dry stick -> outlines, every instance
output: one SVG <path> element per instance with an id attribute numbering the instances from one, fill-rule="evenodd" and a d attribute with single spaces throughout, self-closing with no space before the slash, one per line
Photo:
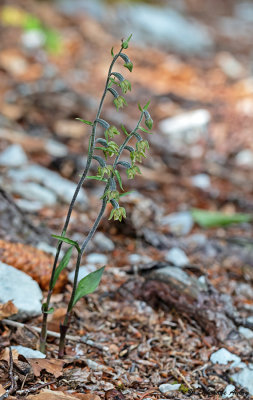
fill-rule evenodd
<path id="1" fill-rule="evenodd" d="M 0 398 L 0 400 L 2 400 L 7 399 L 10 395 L 16 391 L 17 385 L 13 372 L 13 362 L 12 351 L 10 347 L 9 350 L 9 375 L 11 382 L 10 390 L 9 388 Z"/>
<path id="2" fill-rule="evenodd" d="M 99 106 L 94 123 L 93 124 L 91 137 L 90 137 L 88 158 L 87 161 L 86 166 L 77 186 L 70 204 L 66 219 L 60 236 L 65 236 L 69 223 L 76 199 L 81 188 L 83 184 L 91 165 L 94 148 L 95 139 L 96 133 L 97 120 L 99 119 L 107 91 L 108 85 L 112 70 L 113 66 L 120 55 L 122 51 L 123 47 L 121 47 L 119 53 L 115 55 L 110 65 L 106 82 L 105 87 Z M 46 303 L 46 306 L 43 312 L 43 318 L 41 334 L 40 345 L 40 350 L 45 353 L 46 340 L 47 334 L 47 312 L 49 308 L 50 301 L 53 290 L 53 282 L 56 269 L 61 248 L 63 242 L 59 240 L 53 266 L 52 271 Z"/>
<path id="3" fill-rule="evenodd" d="M 25 396 L 31 393 L 34 393 L 39 390 L 45 387 L 55 383 L 58 381 L 56 380 L 46 383 L 36 385 L 31 387 L 27 389 L 24 389 L 16 391 L 16 394 L 20 395 Z"/>
<path id="4" fill-rule="evenodd" d="M 66 339 L 71 341 L 84 343 L 85 344 L 103 351 L 105 352 L 109 351 L 108 347 L 95 342 L 87 337 L 83 336 L 83 337 L 68 335 L 66 335 Z M 27 325 L 19 322 L 6 319 L 4 319 L 0 322 L 9 326 L 15 327 L 19 327 L 23 328 L 25 327 L 29 329 L 33 330 L 39 333 L 41 333 L 41 329 L 37 327 Z M 52 331 L 48 330 L 47 332 L 48 336 L 54 337 L 56 338 L 60 338 L 60 334 L 57 332 Z"/>

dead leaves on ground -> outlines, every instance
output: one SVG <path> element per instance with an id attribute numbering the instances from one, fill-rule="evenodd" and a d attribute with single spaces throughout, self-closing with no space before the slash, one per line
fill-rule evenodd
<path id="1" fill-rule="evenodd" d="M 9 300 L 9 301 L 3 304 L 0 304 L 0 321 L 13 315 L 17 313 L 18 311 L 17 307 L 15 306 L 11 300 Z"/>

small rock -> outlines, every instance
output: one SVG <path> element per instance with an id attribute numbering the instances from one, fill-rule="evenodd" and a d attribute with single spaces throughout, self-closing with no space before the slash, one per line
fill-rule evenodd
<path id="1" fill-rule="evenodd" d="M 240 362 L 241 364 L 241 358 L 238 356 L 234 354 L 229 352 L 227 349 L 223 348 L 220 349 L 212 354 L 210 358 L 210 359 L 213 364 L 219 363 L 218 364 L 226 365 L 232 361 L 231 367 L 234 367 L 239 366 Z"/>
<path id="2" fill-rule="evenodd" d="M 249 167 L 249 168 L 253 168 L 253 152 L 249 149 L 244 149 L 237 154 L 235 158 L 235 161 L 238 166 Z"/>
<path id="3" fill-rule="evenodd" d="M 251 316 L 247 318 L 247 322 L 252 323 L 253 323 L 253 316 Z"/>
<path id="4" fill-rule="evenodd" d="M 27 157 L 23 149 L 20 145 L 16 144 L 15 144 L 8 146 L 0 155 L 0 165 L 8 167 L 19 167 L 26 164 L 28 161 Z"/>
<path id="5" fill-rule="evenodd" d="M 167 261 L 178 267 L 184 267 L 184 266 L 189 264 L 189 260 L 184 251 L 179 248 L 175 247 L 171 249 L 165 254 L 165 257 L 166 261 Z"/>
<path id="6" fill-rule="evenodd" d="M 180 390 L 179 389 L 181 385 L 182 384 L 171 384 L 167 383 L 169 384 L 163 384 L 159 386 L 159 388 L 160 392 L 164 394 L 165 393 L 176 390 Z"/>
<path id="7" fill-rule="evenodd" d="M 244 368 L 237 373 L 233 374 L 231 377 L 232 378 L 234 382 L 238 384 L 244 388 L 249 391 L 250 395 L 252 395 L 253 397 L 253 364 L 249 364 L 249 366 Z"/>
<path id="8" fill-rule="evenodd" d="M 209 175 L 202 173 L 204 174 L 198 174 L 192 177 L 191 179 L 193 186 L 194 186 L 203 190 L 206 190 L 210 188 L 211 187 L 211 183 Z"/>
<path id="9" fill-rule="evenodd" d="M 23 198 L 27 200 L 35 201 L 41 204 L 41 208 L 46 205 L 52 205 L 56 203 L 57 199 L 56 200 L 56 195 L 50 190 L 42 186 L 35 182 L 15 182 L 12 186 L 11 188 L 11 192 L 21 196 Z"/>
<path id="10" fill-rule="evenodd" d="M 32 201 L 24 199 L 18 198 L 20 199 L 15 199 L 15 202 L 19 208 L 26 212 L 32 213 L 36 213 L 37 212 L 43 208 L 43 206 L 41 202 L 37 201 Z"/>
<path id="11" fill-rule="evenodd" d="M 170 214 L 162 218 L 162 222 L 161 220 L 162 225 L 168 225 L 170 229 L 171 233 L 175 234 L 176 235 L 185 235 L 189 234 L 193 227 L 194 223 L 192 216 L 190 212 L 184 211 L 186 212 L 179 212 Z"/>
<path id="12" fill-rule="evenodd" d="M 97 253 L 92 253 L 88 255 L 87 258 L 86 257 L 88 263 L 93 264 L 97 264 L 106 265 L 108 261 L 108 257 L 106 255 Z"/>
<path id="13" fill-rule="evenodd" d="M 115 246 L 112 240 L 110 239 L 105 235 L 101 232 L 98 232 L 94 235 L 93 242 L 98 248 L 100 250 L 103 252 L 110 252 L 114 250 L 115 248 Z"/>
<path id="14" fill-rule="evenodd" d="M 190 235 L 186 240 L 186 243 L 190 245 L 199 246 L 203 246 L 207 243 L 207 239 L 206 235 L 200 233 L 198 233 Z"/>
<path id="15" fill-rule="evenodd" d="M 49 189 L 56 194 L 59 199 L 66 203 L 70 203 L 72 199 L 74 192 L 76 188 L 76 183 L 73 182 L 62 177 L 58 174 L 48 169 L 36 164 L 32 164 L 19 169 L 14 169 L 10 170 L 8 174 L 10 178 L 16 181 L 21 182 L 31 181 L 39 183 Z M 84 209 L 86 209 L 88 205 L 88 200 L 86 194 L 82 188 L 81 189 L 76 199 L 76 203 Z"/>
<path id="16" fill-rule="evenodd" d="M 11 346 L 11 349 L 16 349 L 21 356 L 22 354 L 25 358 L 29 359 L 30 358 L 40 358 L 42 359 L 46 357 L 46 355 L 37 350 L 35 350 L 19 345 L 15 346 Z"/>
<path id="17" fill-rule="evenodd" d="M 46 152 L 47 151 L 51 156 L 56 157 L 63 157 L 67 155 L 68 153 L 68 147 L 63 144 L 57 141 L 50 139 L 45 143 Z"/>
<path id="18" fill-rule="evenodd" d="M 88 265 L 81 266 L 79 270 L 78 277 L 78 282 L 90 273 L 95 271 L 97 270 L 96 266 L 91 264 L 86 264 Z M 74 279 L 75 271 L 71 271 L 68 276 L 69 281 L 74 282 Z"/>
<path id="19" fill-rule="evenodd" d="M 0 297 L 0 303 L 4 303 L 8 301 L 8 300 L 12 300 L 15 305 L 18 309 L 18 313 L 12 319 L 19 320 L 23 320 L 37 316 L 41 314 L 41 307 L 42 293 L 37 282 L 35 281 L 29 276 L 23 272 L 9 265 L 0 262 L 0 280 L 1 284 Z"/>
<path id="20" fill-rule="evenodd" d="M 43 30 L 36 29 L 32 29 L 27 31 L 22 34 L 21 39 L 23 46 L 30 50 L 36 49 L 42 47 L 45 43 L 46 39 L 45 34 L 41 31 Z"/>
<path id="21" fill-rule="evenodd" d="M 247 339 L 252 339 L 253 337 L 253 330 L 250 329 L 242 326 L 240 326 L 238 330 L 239 330 L 239 333 Z"/>
<path id="22" fill-rule="evenodd" d="M 217 62 L 219 66 L 226 75 L 231 79 L 239 79 L 243 77 L 245 73 L 245 70 L 240 62 L 231 54 L 227 52 L 222 52 L 218 54 L 217 58 Z"/>
<path id="23" fill-rule="evenodd" d="M 222 395 L 222 398 L 230 398 L 234 396 L 235 386 L 231 384 L 227 385 Z"/>
<path id="24" fill-rule="evenodd" d="M 173 145 L 180 148 L 184 145 L 192 145 L 197 143 L 206 133 L 208 125 L 211 119 L 211 116 L 208 110 L 202 109 L 201 109 L 177 115 L 173 117 L 162 120 L 159 125 L 160 130 L 165 134 L 169 135 Z"/>
<path id="25" fill-rule="evenodd" d="M 130 254 L 128 257 L 128 259 L 130 263 L 130 264 L 134 265 L 135 264 L 144 263 L 148 263 L 152 261 L 152 259 L 150 257 L 137 254 Z"/>

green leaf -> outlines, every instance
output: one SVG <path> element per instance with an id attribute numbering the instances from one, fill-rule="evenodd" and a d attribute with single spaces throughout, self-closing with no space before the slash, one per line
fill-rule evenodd
<path id="1" fill-rule="evenodd" d="M 150 103 L 150 101 L 146 102 L 148 103 L 143 107 L 143 110 L 147 110 Z"/>
<path id="2" fill-rule="evenodd" d="M 235 223 L 239 223 L 248 222 L 252 221 L 253 217 L 253 215 L 249 214 L 238 213 L 234 214 L 226 214 L 222 212 L 218 212 L 199 209 L 193 209 L 191 212 L 193 218 L 196 223 L 202 227 L 207 228 L 223 226 Z"/>
<path id="3" fill-rule="evenodd" d="M 107 151 L 108 149 L 108 148 L 100 146 L 98 147 L 93 148 L 96 150 L 100 150 Z"/>
<path id="4" fill-rule="evenodd" d="M 124 132 L 127 137 L 129 136 L 129 135 L 126 129 L 122 123 L 121 128 L 123 132 Z"/>
<path id="5" fill-rule="evenodd" d="M 113 58 L 114 56 L 113 46 L 111 49 L 111 54 Z"/>
<path id="6" fill-rule="evenodd" d="M 138 107 L 141 112 L 143 112 L 143 110 L 140 104 L 141 103 L 138 103 Z"/>
<path id="7" fill-rule="evenodd" d="M 80 121 L 86 124 L 87 125 L 93 126 L 93 122 L 89 121 L 79 118 L 75 118 L 75 119 Z"/>
<path id="8" fill-rule="evenodd" d="M 66 268 L 70 260 L 72 254 L 73 246 L 71 246 L 67 251 L 62 259 L 59 264 L 55 271 L 54 280 L 53 278 L 52 287 L 53 289 L 57 281 L 62 270 Z"/>
<path id="9" fill-rule="evenodd" d="M 136 192 L 133 190 L 131 191 L 125 192 L 120 194 L 119 197 L 122 197 L 130 194 Z"/>
<path id="10" fill-rule="evenodd" d="M 122 190 L 124 190 L 122 184 L 122 182 L 120 174 L 118 170 L 115 170 L 114 172 L 116 177 L 117 177 L 118 182 L 121 189 Z"/>
<path id="11" fill-rule="evenodd" d="M 149 131 L 146 129 L 140 126 L 139 125 L 139 129 L 144 132 L 146 133 L 153 134 L 153 132 Z"/>
<path id="12" fill-rule="evenodd" d="M 107 182 L 107 179 L 96 176 L 86 176 L 86 179 L 91 179 L 100 181 Z"/>
<path id="13" fill-rule="evenodd" d="M 43 313 L 46 314 L 52 314 L 54 312 L 54 308 L 52 306 L 48 311 L 47 307 L 47 303 L 43 303 L 41 308 Z"/>
<path id="14" fill-rule="evenodd" d="M 78 243 L 77 242 L 63 236 L 54 235 L 50 235 L 53 237 L 59 240 L 60 241 L 64 242 L 68 244 L 70 244 L 70 245 L 75 247 L 80 254 L 80 252 L 81 250 Z"/>
<path id="15" fill-rule="evenodd" d="M 104 271 L 105 267 L 103 267 L 89 274 L 79 281 L 74 298 L 73 305 L 74 306 L 80 299 L 86 295 L 94 292 L 97 288 L 100 282 L 102 275 Z"/>

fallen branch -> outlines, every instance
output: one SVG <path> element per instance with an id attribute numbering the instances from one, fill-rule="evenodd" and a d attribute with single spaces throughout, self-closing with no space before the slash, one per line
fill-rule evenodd
<path id="1" fill-rule="evenodd" d="M 96 348 L 105 352 L 109 351 L 108 347 L 95 342 L 91 339 L 90 339 L 86 336 L 81 337 L 77 336 L 67 335 L 65 339 L 75 342 L 83 343 L 89 346 Z M 41 332 L 41 329 L 37 327 L 27 325 L 20 322 L 9 320 L 4 318 L 1 322 L 6 325 L 14 327 L 21 327 L 21 328 L 25 327 L 29 329 L 33 329 L 35 331 L 39 333 Z M 52 331 L 47 331 L 47 335 L 52 337 L 59 338 L 60 338 L 60 333 Z M 2 400 L 1 397 L 0 400 Z"/>

